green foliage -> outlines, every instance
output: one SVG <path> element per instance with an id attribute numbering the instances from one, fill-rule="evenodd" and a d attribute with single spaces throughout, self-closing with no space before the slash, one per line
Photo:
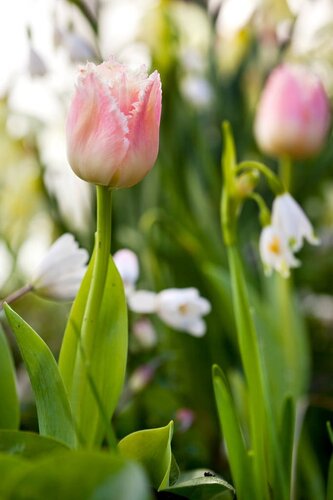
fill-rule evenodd
<path id="1" fill-rule="evenodd" d="M 0 429 L 17 429 L 19 426 L 19 421 L 20 417 L 19 412 L 19 404 L 16 390 L 15 375 L 15 369 L 11 353 L 11 352 L 4 332 L 0 324 L 0 402 L 1 400 L 0 409 Z"/>
<path id="2" fill-rule="evenodd" d="M 227 499 L 231 500 L 234 496 L 235 491 L 233 487 L 224 480 L 217 476 L 213 472 L 206 469 L 198 469 L 193 471 L 189 471 L 182 474 L 177 482 L 165 490 L 174 494 L 180 495 L 191 500 L 203 500 L 211 498 L 218 500 Z"/>
<path id="3" fill-rule="evenodd" d="M 18 431 L 4 430 L 0 432 L 0 453 L 6 453 L 10 455 L 13 455 L 31 459 L 39 458 L 44 455 L 46 455 L 55 451 L 62 451 L 67 448 L 64 444 L 56 440 L 30 432 L 24 431 Z"/>
<path id="4" fill-rule="evenodd" d="M 74 447 L 76 443 L 76 438 L 71 411 L 66 391 L 55 360 L 49 348 L 34 330 L 14 311 L 8 305 L 4 305 L 5 312 L 9 323 L 13 331 L 29 375 L 30 379 L 35 395 L 38 417 L 39 430 L 41 435 L 52 437 L 67 444 L 70 447 Z"/>
<path id="5" fill-rule="evenodd" d="M 213 368 L 213 380 L 215 395 L 221 427 L 228 451 L 230 465 L 237 493 L 240 498 L 255 498 L 254 494 L 253 473 L 253 459 L 250 455 L 246 445 L 234 402 L 227 380 L 221 369 L 216 364 Z"/>
<path id="6" fill-rule="evenodd" d="M 95 258 L 91 259 L 89 266 L 73 305 L 65 333 L 59 360 L 59 367 L 72 404 L 73 411 L 80 433 L 88 445 L 100 442 L 104 435 L 108 433 L 109 420 L 116 406 L 124 380 L 127 355 L 127 310 L 122 281 L 111 257 L 109 257 L 109 262 L 103 295 L 95 322 L 93 345 L 89 357 L 81 338 L 82 326 L 92 278 Z"/>
<path id="7" fill-rule="evenodd" d="M 168 487 L 172 463 L 171 442 L 173 431 L 173 421 L 166 426 L 161 428 L 144 430 L 135 432 L 127 436 L 120 441 L 118 445 L 121 455 L 129 459 L 135 460 L 142 464 L 149 475 L 153 487 L 158 490 L 162 490 Z"/>
<path id="8" fill-rule="evenodd" d="M 95 452 L 74 451 L 65 453 L 58 452 L 32 462 L 7 456 L 0 456 L 0 473 L 1 477 L 6 473 L 5 479 L 0 486 L 1 498 L 6 499 L 14 498 L 18 500 L 23 499 L 43 500 L 47 498 L 51 500 L 71 500 L 75 498 L 94 500 L 107 500 L 113 498 L 132 500 L 150 500 L 151 496 L 145 475 L 138 465 L 127 461 L 117 455 Z"/>

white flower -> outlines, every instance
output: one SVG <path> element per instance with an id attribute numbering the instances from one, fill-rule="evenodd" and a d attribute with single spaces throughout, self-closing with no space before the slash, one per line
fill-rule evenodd
<path id="1" fill-rule="evenodd" d="M 184 331 L 194 336 L 199 337 L 203 336 L 206 331 L 206 324 L 201 317 L 209 313 L 211 309 L 211 305 L 208 300 L 199 295 L 199 291 L 195 288 L 188 288 L 182 289 L 170 288 L 157 293 L 141 290 L 133 293 L 129 298 L 129 307 L 132 311 L 140 313 L 155 313 L 169 326 L 177 330 Z"/>
<path id="2" fill-rule="evenodd" d="M 293 252 L 297 252 L 302 247 L 304 238 L 313 245 L 319 244 L 319 240 L 315 237 L 313 228 L 304 212 L 300 206 L 292 197 L 289 193 L 285 193 L 276 197 L 273 203 L 272 212 L 272 225 L 280 232 L 284 234 L 290 248 Z"/>
<path id="3" fill-rule="evenodd" d="M 139 264 L 137 256 L 134 252 L 128 249 L 121 249 L 116 252 L 113 256 L 114 262 L 123 281 L 126 296 L 128 297 L 134 290 L 137 281 L 139 276 Z"/>
<path id="4" fill-rule="evenodd" d="M 31 283 L 34 292 L 45 298 L 65 300 L 73 300 L 80 286 L 81 282 L 86 270 L 86 266 L 89 256 L 87 251 L 79 247 L 72 234 L 66 233 L 54 242 L 38 266 L 32 278 Z"/>
<path id="5" fill-rule="evenodd" d="M 284 234 L 280 232 L 278 228 L 272 225 L 263 228 L 260 238 L 259 245 L 260 255 L 267 275 L 270 275 L 273 269 L 280 273 L 285 278 L 289 277 L 289 268 L 299 267 L 299 261 L 294 256 L 289 246 L 286 238 Z"/>

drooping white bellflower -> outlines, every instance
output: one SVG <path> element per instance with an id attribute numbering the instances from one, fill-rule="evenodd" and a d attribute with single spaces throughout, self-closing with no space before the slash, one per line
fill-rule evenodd
<path id="1" fill-rule="evenodd" d="M 269 276 L 274 269 L 286 278 L 290 276 L 290 268 L 298 267 L 300 263 L 294 256 L 288 244 L 288 242 L 284 234 L 278 228 L 273 225 L 269 225 L 264 227 L 260 235 L 259 248 L 261 259 L 264 265 L 265 273 Z"/>
<path id="2" fill-rule="evenodd" d="M 290 248 L 293 252 L 297 252 L 303 245 L 304 239 L 314 245 L 320 244 L 314 233 L 313 227 L 300 206 L 289 193 L 285 193 L 276 197 L 273 203 L 272 212 L 272 225 L 280 232 L 284 234 Z"/>
<path id="3" fill-rule="evenodd" d="M 59 300 L 73 300 L 77 293 L 86 270 L 86 265 L 89 257 L 88 252 L 84 249 L 79 247 L 72 234 L 65 233 L 53 243 L 35 271 L 31 279 L 32 290 L 41 297 Z"/>
<path id="4" fill-rule="evenodd" d="M 199 291 L 195 288 L 183 288 L 185 289 L 170 288 L 157 293 L 144 290 L 136 291 L 130 296 L 128 301 L 129 307 L 133 312 L 142 313 L 155 313 L 169 326 L 177 330 L 183 331 L 197 337 L 203 336 L 206 331 L 206 325 L 202 317 L 210 312 L 211 308 L 210 302 L 206 299 L 200 296 Z"/>

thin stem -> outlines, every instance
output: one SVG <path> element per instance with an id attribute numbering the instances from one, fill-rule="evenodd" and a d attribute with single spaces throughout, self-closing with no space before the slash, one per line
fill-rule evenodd
<path id="1" fill-rule="evenodd" d="M 10 294 L 2 300 L 0 302 L 0 309 L 2 308 L 4 303 L 5 303 L 9 304 L 14 302 L 33 290 L 33 285 L 29 284 L 26 284 L 26 285 L 15 291 Z"/>
<path id="2" fill-rule="evenodd" d="M 96 334 L 95 329 L 96 320 L 104 291 L 104 286 L 107 274 L 110 253 L 111 241 L 111 191 L 107 188 L 103 186 L 97 186 L 97 229 L 95 235 L 95 261 L 92 276 L 91 285 L 84 317 L 83 319 L 82 340 L 85 350 L 88 356 L 93 344 L 94 338 Z"/>
<path id="3" fill-rule="evenodd" d="M 263 227 L 270 224 L 271 215 L 266 203 L 262 197 L 262 196 L 257 193 L 251 193 L 248 197 L 248 198 L 254 200 L 257 205 L 259 209 L 260 213 L 260 220 L 261 224 Z"/>
<path id="4" fill-rule="evenodd" d="M 236 174 L 240 173 L 244 170 L 257 170 L 263 174 L 267 180 L 271 188 L 275 194 L 280 194 L 285 191 L 284 187 L 280 180 L 278 176 L 264 164 L 260 162 L 254 161 L 245 161 L 238 164 L 235 170 Z"/>
<path id="5" fill-rule="evenodd" d="M 257 336 L 250 310 L 248 296 L 241 262 L 238 250 L 235 245 L 228 246 L 228 256 L 231 278 L 234 308 L 238 337 L 238 342 L 244 370 L 249 392 L 250 408 L 250 420 L 252 439 L 252 445 L 254 456 L 254 468 L 255 478 L 258 500 L 269 498 L 268 483 L 268 476 L 267 463 L 265 459 L 266 451 L 265 446 L 267 438 L 265 407 L 264 386 L 262 376 L 263 372 L 260 359 Z"/>
<path id="6" fill-rule="evenodd" d="M 284 156 L 286 157 L 281 157 L 279 163 L 279 173 L 280 179 L 286 191 L 290 192 L 291 188 L 291 171 L 292 163 L 290 157 Z"/>

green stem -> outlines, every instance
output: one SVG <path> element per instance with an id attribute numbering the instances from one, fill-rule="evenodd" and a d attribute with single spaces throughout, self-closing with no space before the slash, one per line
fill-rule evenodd
<path id="1" fill-rule="evenodd" d="M 264 386 L 262 376 L 263 371 L 261 365 L 257 336 L 251 312 L 240 256 L 236 245 L 230 245 L 227 249 L 231 276 L 234 310 L 238 335 L 238 340 L 242 362 L 249 391 L 250 409 L 250 420 L 252 440 L 252 446 L 254 458 L 254 470 L 257 495 L 257 499 L 264 500 L 270 498 L 266 454 L 267 434 L 266 423 Z"/>
<path id="2" fill-rule="evenodd" d="M 279 174 L 281 182 L 283 185 L 286 191 L 290 192 L 291 188 L 291 171 L 292 163 L 290 157 L 284 156 L 286 157 L 281 157 L 279 163 Z"/>
<path id="3" fill-rule="evenodd" d="M 95 248 L 94 246 L 95 259 L 90 289 L 86 308 L 83 320 L 82 337 L 82 341 L 86 355 L 89 359 L 95 336 L 96 336 L 95 327 L 95 323 L 104 292 L 104 287 L 107 274 L 111 247 L 111 211 L 112 203 L 111 192 L 106 186 L 97 186 L 96 190 L 97 198 L 97 229 L 95 235 Z"/>
<path id="4" fill-rule="evenodd" d="M 5 302 L 6 303 L 9 304 L 14 302 L 33 290 L 33 285 L 29 284 L 26 285 L 8 295 L 7 297 L 0 301 L 0 310 Z"/>
<path id="5" fill-rule="evenodd" d="M 254 161 L 243 161 L 237 165 L 235 170 L 236 174 L 240 173 L 244 170 L 257 170 L 263 174 L 267 180 L 271 188 L 275 194 L 282 194 L 285 190 L 278 176 L 273 173 L 266 165 L 260 162 Z"/>
<path id="6" fill-rule="evenodd" d="M 258 206 L 260 214 L 259 216 L 261 224 L 263 227 L 270 224 L 271 216 L 270 211 L 268 208 L 266 203 L 262 197 L 262 196 L 257 193 L 251 193 L 247 198 L 251 199 L 256 202 L 257 206 Z"/>

